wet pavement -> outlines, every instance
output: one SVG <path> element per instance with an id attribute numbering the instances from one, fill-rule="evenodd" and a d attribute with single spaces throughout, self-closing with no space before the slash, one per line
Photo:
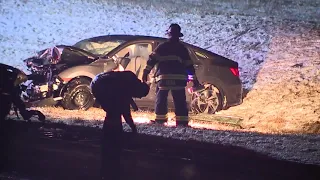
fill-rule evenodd
<path id="1" fill-rule="evenodd" d="M 188 141 L 152 136 L 141 134 L 133 136 L 131 133 L 125 133 L 123 140 L 125 146 L 122 154 L 123 178 L 138 179 L 231 179 L 319 179 L 320 176 L 318 166 L 300 164 L 284 161 L 276 160 L 269 157 L 244 148 L 193 141 Z M 50 124 L 15 122 L 10 122 L 8 127 L 11 131 L 11 135 L 13 143 L 11 155 L 11 169 L 30 178 L 42 180 L 59 179 L 97 179 L 100 159 L 100 141 L 101 129 L 84 127 L 69 126 L 62 124 Z"/>

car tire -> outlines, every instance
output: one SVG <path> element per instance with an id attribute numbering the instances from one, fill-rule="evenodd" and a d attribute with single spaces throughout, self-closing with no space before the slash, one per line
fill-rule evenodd
<path id="1" fill-rule="evenodd" d="M 198 93 L 200 94 L 193 93 L 191 97 L 190 106 L 191 112 L 195 114 L 202 114 L 200 113 L 209 114 L 215 114 L 216 112 L 221 110 L 223 106 L 223 92 L 218 88 L 214 85 L 210 84 L 207 85 L 207 89 L 205 91 Z"/>
<path id="2" fill-rule="evenodd" d="M 90 88 L 90 80 L 84 78 L 73 79 L 70 83 L 68 83 L 66 88 L 63 94 L 63 98 L 61 103 L 63 108 L 65 109 L 72 110 L 87 110 L 93 106 L 95 102 L 95 100 Z"/>

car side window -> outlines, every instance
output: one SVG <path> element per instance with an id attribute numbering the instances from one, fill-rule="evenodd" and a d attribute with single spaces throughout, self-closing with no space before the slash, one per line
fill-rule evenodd
<path id="1" fill-rule="evenodd" d="M 126 67 L 124 67 L 125 69 L 131 71 L 135 73 L 139 79 L 143 79 L 142 78 L 143 69 L 145 68 L 147 60 L 148 60 L 149 56 L 152 52 L 152 44 L 150 43 L 136 43 L 125 47 L 117 53 L 115 54 L 119 57 L 126 58 L 130 59 L 130 60 Z"/>

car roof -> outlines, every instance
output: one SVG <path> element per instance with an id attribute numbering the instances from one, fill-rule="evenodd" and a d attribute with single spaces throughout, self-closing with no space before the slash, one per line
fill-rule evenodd
<path id="1" fill-rule="evenodd" d="M 93 41 L 106 41 L 119 40 L 130 41 L 149 40 L 154 40 L 162 42 L 168 40 L 167 38 L 159 37 L 155 36 L 137 35 L 118 34 L 115 34 L 111 35 L 106 35 L 98 36 L 86 39 L 80 40 L 82 41 L 86 40 Z M 220 60 L 228 61 L 232 61 L 231 63 L 234 65 L 237 64 L 234 60 L 233 62 L 232 60 L 217 54 L 203 48 L 181 41 L 183 43 L 193 49 L 196 50 L 200 51 L 207 54 L 208 55 L 214 57 L 219 57 Z"/>
<path id="2" fill-rule="evenodd" d="M 96 41 L 101 41 L 118 40 L 132 41 L 139 40 L 166 40 L 166 38 L 158 37 L 154 36 L 136 35 L 131 35 L 119 34 L 115 34 L 113 35 L 106 35 L 94 37 L 86 39 L 81 40 L 81 41 L 85 40 Z"/>
<path id="3" fill-rule="evenodd" d="M 102 41 L 119 40 L 129 41 L 146 40 L 151 40 L 164 41 L 169 40 L 166 38 L 154 36 L 138 35 L 137 35 L 115 34 L 113 35 L 108 35 L 98 36 L 86 39 L 80 40 L 82 41 L 86 40 L 95 41 Z M 216 54 L 212 52 L 197 46 L 181 41 L 185 44 L 191 47 L 212 55 L 216 55 Z"/>

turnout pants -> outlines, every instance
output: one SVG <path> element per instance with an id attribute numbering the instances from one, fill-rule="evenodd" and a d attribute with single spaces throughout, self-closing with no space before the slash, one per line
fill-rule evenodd
<path id="1" fill-rule="evenodd" d="M 156 117 L 155 121 L 158 123 L 163 123 L 167 122 L 168 118 L 167 114 L 168 112 L 168 97 L 169 91 L 171 91 L 174 103 L 175 108 L 176 122 L 177 125 L 188 125 L 188 109 L 186 99 L 185 89 L 171 90 L 160 90 L 158 86 L 157 85 L 156 94 L 156 98 L 155 111 Z"/>

